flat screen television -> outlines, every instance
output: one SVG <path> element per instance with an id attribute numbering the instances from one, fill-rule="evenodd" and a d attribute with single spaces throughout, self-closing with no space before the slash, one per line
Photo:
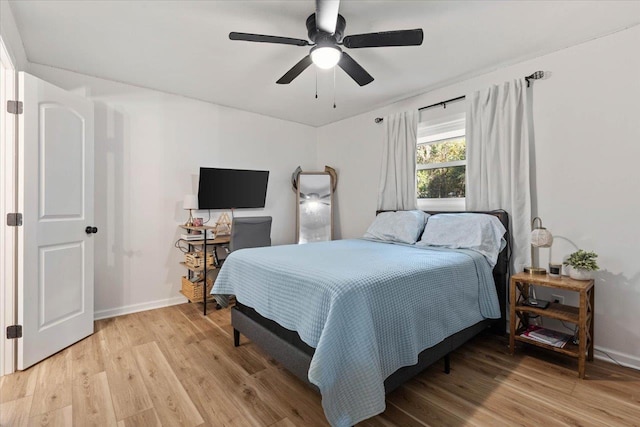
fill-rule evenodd
<path id="1" fill-rule="evenodd" d="M 270 171 L 210 168 L 200 167 L 198 197 L 199 209 L 224 209 L 247 208 L 263 208 L 265 204 L 269 172 Z"/>

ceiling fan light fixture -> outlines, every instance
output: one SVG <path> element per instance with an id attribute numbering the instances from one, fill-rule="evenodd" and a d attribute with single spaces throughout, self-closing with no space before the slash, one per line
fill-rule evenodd
<path id="1" fill-rule="evenodd" d="M 360 86 L 364 86 L 374 81 L 373 77 L 355 60 L 341 48 L 370 48 L 400 46 L 418 46 L 422 44 L 424 37 L 423 30 L 419 28 L 406 30 L 398 30 L 348 35 L 344 36 L 346 21 L 343 16 L 339 14 L 339 0 L 316 0 L 316 10 L 306 20 L 308 40 L 295 38 L 258 34 L 233 32 L 229 33 L 230 40 L 236 40 L 297 46 L 311 46 L 310 51 L 281 77 L 275 83 L 280 84 L 289 84 L 312 64 L 321 69 L 335 69 L 336 65 Z"/>
<path id="2" fill-rule="evenodd" d="M 322 69 L 330 69 L 334 67 L 339 62 L 341 55 L 341 51 L 338 47 L 334 46 L 317 46 L 312 49 L 310 55 L 313 62 L 316 66 Z"/>

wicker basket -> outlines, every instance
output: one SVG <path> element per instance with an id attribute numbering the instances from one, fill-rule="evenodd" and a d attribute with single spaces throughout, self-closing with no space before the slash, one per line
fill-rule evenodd
<path id="1" fill-rule="evenodd" d="M 190 252 L 185 254 L 185 264 L 189 267 L 195 269 L 200 269 L 204 268 L 204 259 L 202 251 L 198 251 L 194 252 Z M 214 258 L 212 253 L 206 253 L 206 263 L 208 267 L 214 266 Z"/>
<path id="2" fill-rule="evenodd" d="M 191 282 L 186 276 L 182 276 L 182 288 L 181 293 L 191 301 L 199 301 L 203 300 L 203 279 L 196 283 Z M 213 286 L 213 280 L 208 277 L 207 280 L 207 286 L 206 295 L 209 295 L 211 290 Z"/>

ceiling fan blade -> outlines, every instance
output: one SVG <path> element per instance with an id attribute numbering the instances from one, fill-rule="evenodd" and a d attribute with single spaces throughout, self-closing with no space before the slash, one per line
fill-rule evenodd
<path id="1" fill-rule="evenodd" d="M 361 86 L 371 83 L 375 79 L 350 56 L 344 51 L 340 60 L 338 64 L 349 76 Z"/>
<path id="2" fill-rule="evenodd" d="M 331 34 L 335 33 L 338 16 L 339 4 L 339 0 L 316 0 L 316 25 L 319 30 Z"/>
<path id="3" fill-rule="evenodd" d="M 236 40 L 256 42 L 283 44 L 301 46 L 307 46 L 311 44 L 307 40 L 292 38 L 275 36 L 255 34 L 247 33 L 231 32 L 228 37 L 232 40 Z"/>
<path id="4" fill-rule="evenodd" d="M 307 55 L 282 76 L 276 83 L 279 84 L 288 84 L 300 74 L 308 67 L 312 64 L 312 61 L 310 55 Z"/>
<path id="5" fill-rule="evenodd" d="M 342 43 L 345 47 L 350 48 L 385 47 L 388 46 L 412 46 L 421 45 L 423 41 L 423 33 L 422 29 L 414 29 L 410 30 L 402 30 L 352 35 L 344 37 Z"/>

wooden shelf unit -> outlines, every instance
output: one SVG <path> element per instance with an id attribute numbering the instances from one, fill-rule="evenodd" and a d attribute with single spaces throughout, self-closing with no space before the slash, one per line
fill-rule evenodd
<path id="1" fill-rule="evenodd" d="M 206 289 L 207 278 L 208 272 L 212 271 L 220 267 L 220 261 L 217 255 L 217 247 L 228 245 L 230 241 L 230 235 L 217 236 L 212 239 L 207 239 L 207 230 L 215 230 L 216 226 L 194 226 L 180 225 L 181 228 L 189 232 L 200 231 L 203 237 L 200 239 L 178 239 L 189 246 L 189 251 L 195 250 L 195 247 L 200 247 L 200 251 L 206 252 L 207 246 L 213 246 L 213 251 L 214 263 L 213 267 L 204 268 L 206 267 L 194 268 L 189 266 L 184 262 L 179 263 L 189 271 L 188 277 L 193 277 L 193 274 L 198 274 L 202 273 L 204 278 L 203 285 Z M 215 300 L 211 295 L 204 298 L 191 299 L 180 290 L 179 292 L 192 302 L 203 302 L 203 314 L 207 315 L 207 302 L 214 302 Z"/>
<path id="2" fill-rule="evenodd" d="M 594 280 L 576 280 L 566 277 L 551 277 L 547 275 L 533 275 L 526 273 L 519 273 L 511 276 L 510 287 L 510 353 L 514 354 L 516 341 L 523 342 L 573 357 L 578 358 L 578 372 L 580 379 L 585 377 L 585 361 L 592 361 L 594 349 Z M 529 315 L 537 315 L 566 322 L 574 323 L 578 330 L 578 344 L 569 341 L 563 348 L 556 347 L 539 342 L 522 335 L 529 325 Z M 545 309 L 522 304 L 529 298 L 531 285 L 578 292 L 580 303 L 578 307 L 552 303 Z"/>

